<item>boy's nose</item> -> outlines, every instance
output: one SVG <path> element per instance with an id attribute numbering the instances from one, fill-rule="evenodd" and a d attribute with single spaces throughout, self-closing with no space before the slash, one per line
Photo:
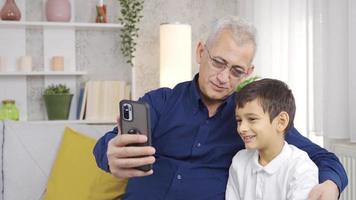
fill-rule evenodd
<path id="1" fill-rule="evenodd" d="M 239 125 L 238 126 L 238 131 L 239 133 L 243 133 L 248 131 L 248 127 L 247 124 L 242 121 L 241 121 Z"/>

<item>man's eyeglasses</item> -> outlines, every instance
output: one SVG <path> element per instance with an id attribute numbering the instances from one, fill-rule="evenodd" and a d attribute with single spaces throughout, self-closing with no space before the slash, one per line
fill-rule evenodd
<path id="1" fill-rule="evenodd" d="M 226 61 L 220 60 L 217 58 L 212 57 L 206 45 L 204 45 L 204 49 L 205 48 L 212 65 L 211 66 L 213 69 L 219 73 L 223 71 L 227 68 L 228 68 L 231 76 L 237 79 L 239 79 L 243 78 L 247 76 L 247 74 L 244 70 L 240 69 L 244 67 L 233 65 L 228 64 Z"/>

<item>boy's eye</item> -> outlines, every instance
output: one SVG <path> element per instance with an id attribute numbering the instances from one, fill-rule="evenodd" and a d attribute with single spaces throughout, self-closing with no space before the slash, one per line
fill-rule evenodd
<path id="1" fill-rule="evenodd" d="M 249 121 L 253 122 L 257 120 L 257 118 L 248 118 Z"/>
<path id="2" fill-rule="evenodd" d="M 237 123 L 238 125 L 241 124 L 242 120 L 241 119 L 237 119 Z"/>

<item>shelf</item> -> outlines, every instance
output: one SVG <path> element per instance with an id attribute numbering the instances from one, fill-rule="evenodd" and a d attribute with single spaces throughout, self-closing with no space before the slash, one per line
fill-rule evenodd
<path id="1" fill-rule="evenodd" d="M 33 29 L 40 28 L 74 28 L 78 30 L 96 30 L 94 29 L 101 30 L 107 30 L 120 29 L 124 26 L 120 24 L 108 23 L 88 23 L 68 22 L 51 22 L 31 21 L 4 21 L 0 20 L 0 26 L 7 27 L 20 27 L 35 28 Z"/>
<path id="2" fill-rule="evenodd" d="M 50 72 L 42 71 L 33 71 L 31 72 L 0 72 L 0 76 L 79 76 L 84 75 L 87 73 L 84 71 L 76 71 L 72 72 L 68 71 L 69 72 L 58 72 L 48 71 Z"/>
<path id="3" fill-rule="evenodd" d="M 117 51 L 111 51 L 110 48 L 117 48 L 117 35 L 124 26 L 118 22 L 110 23 L 96 23 L 93 21 L 82 22 L 78 21 L 66 22 L 49 22 L 43 18 L 39 18 L 31 21 L 23 19 L 20 21 L 12 21 L 0 20 L 0 56 L 4 62 L 5 70 L 0 72 L 0 100 L 10 98 L 15 100 L 20 111 L 20 120 L 32 123 L 39 123 L 43 124 L 50 123 L 91 124 L 116 124 L 115 122 L 103 121 L 91 121 L 75 120 L 77 115 L 80 95 L 83 90 L 79 87 L 87 78 L 91 79 L 93 77 L 82 77 L 88 74 L 94 74 L 98 69 L 93 68 L 93 72 L 88 71 L 90 65 L 106 65 L 104 58 L 86 60 L 87 56 L 100 55 L 107 52 L 114 54 Z M 47 121 L 40 111 L 34 110 L 34 103 L 36 108 L 43 107 L 42 99 L 38 98 L 43 88 L 58 84 L 65 84 L 73 94 L 73 98 L 70 110 L 69 120 L 57 121 Z M 19 58 L 25 55 L 30 55 L 42 60 L 43 66 L 36 65 L 33 69 L 38 71 L 25 72 L 18 70 Z M 55 56 L 63 56 L 64 60 L 65 71 L 52 71 L 52 58 Z M 22 13 L 30 12 L 25 7 L 33 2 L 32 1 L 20 0 L 18 6 Z M 35 17 L 46 15 L 41 8 Z M 117 64 L 117 59 L 113 59 L 109 64 Z M 75 9 L 71 9 L 71 16 L 75 16 Z M 43 119 L 40 121 L 33 121 L 30 119 Z M 93 7 L 91 3 L 84 8 Z M 70 0 L 73 6 L 75 0 Z M 44 5 L 45 1 L 39 3 Z M 83 9 L 81 6 L 76 9 Z M 112 56 L 110 53 L 109 57 L 116 57 Z"/>
<path id="4" fill-rule="evenodd" d="M 90 124 L 107 125 L 116 125 L 117 123 L 118 122 L 106 121 L 97 121 L 79 120 L 40 120 L 38 121 L 26 121 L 26 122 L 34 124 L 61 124 L 65 123 L 72 124 Z"/>

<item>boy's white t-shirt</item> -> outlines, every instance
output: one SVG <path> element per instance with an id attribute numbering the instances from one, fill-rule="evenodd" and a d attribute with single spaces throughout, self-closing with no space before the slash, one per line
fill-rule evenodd
<path id="1" fill-rule="evenodd" d="M 281 153 L 265 166 L 261 166 L 258 162 L 258 150 L 240 150 L 234 157 L 229 172 L 229 176 L 226 191 L 226 200 L 300 200 L 306 200 L 312 188 L 318 184 L 318 169 L 312 160 L 308 157 L 307 153 L 301 150 L 296 147 L 285 142 Z"/>

